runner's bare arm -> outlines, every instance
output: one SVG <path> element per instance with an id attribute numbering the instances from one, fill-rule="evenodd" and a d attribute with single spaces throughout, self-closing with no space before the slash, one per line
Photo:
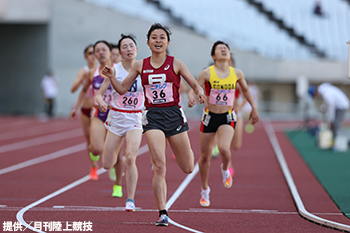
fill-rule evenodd
<path id="1" fill-rule="evenodd" d="M 108 108 L 108 105 L 104 102 L 103 97 L 102 97 L 108 88 L 110 84 L 111 83 L 109 78 L 105 78 L 96 96 L 95 97 L 96 102 L 99 104 L 99 110 L 102 112 L 106 112 Z"/>
<path id="2" fill-rule="evenodd" d="M 198 85 L 202 88 L 203 87 L 205 82 L 210 79 L 209 78 L 210 74 L 208 68 L 207 68 L 202 71 L 201 72 L 198 76 L 196 82 L 197 80 Z M 195 93 L 193 89 L 191 89 L 188 93 L 188 98 L 189 100 L 188 105 L 189 107 L 193 107 L 195 105 L 196 101 L 195 97 Z"/>
<path id="3" fill-rule="evenodd" d="M 259 120 L 258 112 L 253 98 L 251 94 L 248 86 L 245 79 L 243 72 L 240 70 L 235 68 L 235 71 L 237 76 L 238 82 L 242 91 L 243 96 L 244 96 L 251 106 L 252 108 L 252 110 L 250 114 L 249 119 L 250 120 L 252 125 L 256 124 Z"/>
<path id="4" fill-rule="evenodd" d="M 75 80 L 73 82 L 71 89 L 71 93 L 74 93 L 79 87 L 83 82 L 86 74 L 87 73 L 84 68 L 81 68 L 77 73 Z"/>
<path id="5" fill-rule="evenodd" d="M 84 99 L 84 97 L 85 97 L 89 87 L 91 85 L 90 80 L 91 75 L 92 77 L 92 71 L 90 71 L 85 75 L 84 79 L 85 79 L 84 85 L 82 89 L 79 94 L 77 101 L 74 108 L 72 110 L 70 114 L 70 118 L 73 118 L 76 114 Z"/>
<path id="6" fill-rule="evenodd" d="M 128 75 L 121 84 L 117 79 L 113 78 L 114 76 L 114 72 L 112 68 L 107 66 L 104 67 L 102 71 L 102 74 L 109 78 L 114 89 L 120 94 L 125 94 L 130 87 L 134 82 L 137 77 L 141 72 L 142 64 L 142 60 L 138 60 L 140 61 L 136 61 L 132 67 Z"/>
<path id="7" fill-rule="evenodd" d="M 197 96 L 198 100 L 201 104 L 206 102 L 207 99 L 204 93 L 203 89 L 198 83 L 189 71 L 184 63 L 178 59 L 175 59 L 174 62 L 174 69 L 175 73 L 180 74 L 186 81 L 191 87 L 194 91 L 194 92 Z"/>

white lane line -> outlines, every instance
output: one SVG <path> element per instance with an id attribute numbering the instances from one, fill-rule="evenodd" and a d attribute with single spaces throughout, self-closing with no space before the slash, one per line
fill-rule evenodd
<path id="1" fill-rule="evenodd" d="M 171 197 L 166 204 L 166 209 L 168 210 L 177 199 L 182 193 L 188 185 L 196 175 L 198 173 L 199 169 L 198 163 L 197 162 L 192 173 L 187 175 L 186 177 Z M 193 232 L 200 233 L 200 231 L 187 227 L 176 222 L 169 218 L 169 223 L 186 230 Z"/>
<path id="2" fill-rule="evenodd" d="M 73 129 L 75 130 L 71 130 L 53 134 L 39 137 L 14 143 L 6 145 L 0 146 L 0 153 L 2 153 L 21 149 L 30 147 L 44 144 L 63 140 L 76 137 L 83 135 L 83 133 L 81 129 Z"/>
<path id="3" fill-rule="evenodd" d="M 36 229 L 26 222 L 25 221 L 23 218 L 24 213 L 28 210 L 42 203 L 71 189 L 89 180 L 89 175 L 87 175 L 82 178 L 58 190 L 50 194 L 31 204 L 25 207 L 19 211 L 16 215 L 17 220 L 22 223 L 22 225 L 31 230 L 37 232 L 44 232 L 37 229 Z M 98 174 L 101 174 L 106 171 L 106 170 L 102 168 L 98 170 Z"/>
<path id="4" fill-rule="evenodd" d="M 45 155 L 20 163 L 1 169 L 0 170 L 0 175 L 4 174 L 21 169 L 27 167 L 44 162 L 58 158 L 84 150 L 86 150 L 86 143 L 82 143 L 77 145 L 66 148 L 55 152 Z"/>
<path id="5" fill-rule="evenodd" d="M 186 177 L 174 193 L 171 197 L 166 204 L 166 209 L 169 209 L 172 205 L 177 199 L 181 194 L 183 191 L 188 185 L 196 175 L 198 173 L 199 169 L 198 162 L 194 167 L 194 169 L 192 173 L 187 175 Z"/>
<path id="6" fill-rule="evenodd" d="M 26 222 L 23 217 L 24 213 L 30 209 L 42 203 L 71 189 L 89 180 L 89 175 L 88 175 L 56 191 L 48 195 L 29 205 L 20 210 L 16 215 L 17 220 L 22 223 L 22 225 L 31 230 L 37 232 L 44 232 L 37 229 L 36 229 Z M 148 148 L 147 144 L 138 149 L 137 156 L 147 152 Z M 107 171 L 101 167 L 98 171 L 99 175 Z"/>
<path id="7" fill-rule="evenodd" d="M 282 151 L 278 141 L 273 127 L 270 122 L 265 122 L 264 125 L 265 130 L 269 138 L 271 144 L 274 150 L 286 180 L 293 197 L 295 203 L 297 207 L 299 213 L 305 218 L 312 221 L 320 224 L 326 226 L 340 230 L 350 231 L 350 226 L 325 219 L 319 217 L 311 213 L 306 210 L 299 194 L 296 186 L 293 179 L 288 167 L 287 162 L 286 162 Z"/>
<path id="8" fill-rule="evenodd" d="M 267 215 L 265 214 L 276 215 L 296 215 L 300 214 L 296 211 L 292 212 L 286 212 L 275 210 L 262 210 L 238 209 L 218 209 L 196 208 L 191 208 L 187 210 L 173 210 L 170 212 L 183 213 L 211 213 L 234 214 L 260 214 Z M 99 212 L 103 211 L 120 212 L 125 212 L 125 206 L 119 207 L 109 207 L 87 206 L 54 206 L 52 207 L 34 207 L 29 210 L 32 211 L 39 211 L 37 212 L 43 211 L 47 212 L 51 211 L 55 212 L 59 211 L 80 212 L 90 211 Z M 0 205 L 1 211 L 19 211 L 24 207 L 9 207 L 6 205 Z M 136 207 L 137 212 L 158 212 L 158 209 L 143 209 L 140 207 Z M 343 216 L 343 213 L 312 213 L 317 215 L 338 216 Z"/>
<path id="9" fill-rule="evenodd" d="M 19 211 L 16 215 L 17 220 L 22 223 L 22 225 L 36 232 L 43 232 L 36 229 L 31 226 L 24 220 L 23 216 L 25 212 L 34 207 L 48 200 L 81 184 L 89 180 L 89 176 L 88 175 L 60 189 L 53 193 L 46 196 L 35 202 L 25 207 Z M 192 173 L 188 175 L 170 199 L 170 202 L 166 203 L 169 208 L 175 201 L 182 192 L 187 186 L 189 183 L 198 172 L 198 163 L 197 163 Z M 174 225 L 189 231 L 200 233 L 202 232 L 187 227 L 180 224 L 174 221 L 169 218 L 169 222 Z M 148 152 L 148 148 L 147 144 L 141 147 L 140 147 L 137 153 L 137 157 L 144 153 Z M 102 174 L 102 173 L 106 172 L 106 170 L 102 168 L 98 170 L 98 174 Z"/>
<path id="10" fill-rule="evenodd" d="M 59 131 L 67 124 L 63 125 L 63 122 L 56 122 L 56 123 L 48 125 L 42 125 L 31 127 L 30 128 L 14 130 L 10 132 L 0 133 L 0 141 L 7 140 L 11 139 L 18 138 L 33 136 L 41 134 L 49 133 L 48 131 L 50 130 L 51 134 L 53 130 L 52 130 L 51 126 L 52 127 L 55 125 L 62 125 L 62 127 L 54 131 Z"/>

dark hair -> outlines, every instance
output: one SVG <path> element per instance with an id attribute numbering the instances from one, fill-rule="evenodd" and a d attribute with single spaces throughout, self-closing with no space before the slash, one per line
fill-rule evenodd
<path id="1" fill-rule="evenodd" d="M 135 44 L 137 47 L 137 44 L 135 38 L 136 38 L 135 36 L 131 34 L 125 35 L 126 34 L 121 34 L 121 38 L 119 39 L 117 47 L 118 47 L 119 51 L 120 51 L 121 44 L 122 40 L 126 39 L 127 38 L 131 39 Z"/>
<path id="2" fill-rule="evenodd" d="M 91 45 L 90 43 L 89 45 L 85 47 L 84 51 L 84 55 L 86 55 L 87 50 L 91 47 L 93 47 L 92 43 Z"/>
<path id="3" fill-rule="evenodd" d="M 227 46 L 228 49 L 230 50 L 230 49 L 229 45 L 222 41 L 216 41 L 213 45 L 211 51 L 211 56 L 214 56 L 215 54 L 215 50 L 218 45 L 222 44 L 226 46 Z"/>
<path id="4" fill-rule="evenodd" d="M 112 49 L 117 48 L 118 48 L 118 44 L 116 44 L 110 43 Z"/>
<path id="5" fill-rule="evenodd" d="M 171 31 L 169 27 L 161 25 L 160 23 L 154 23 L 154 25 L 153 23 L 148 31 L 147 36 L 147 40 L 149 40 L 151 34 L 154 30 L 161 29 L 165 31 L 169 42 L 170 40 Z"/>
<path id="6" fill-rule="evenodd" d="M 97 41 L 93 46 L 95 52 L 95 48 L 98 43 L 102 43 L 106 44 L 110 51 L 112 50 L 112 48 L 111 44 L 104 40 L 101 40 Z"/>

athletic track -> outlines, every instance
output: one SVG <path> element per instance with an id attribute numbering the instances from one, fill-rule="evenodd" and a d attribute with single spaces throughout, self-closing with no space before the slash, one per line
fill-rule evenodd
<path id="1" fill-rule="evenodd" d="M 242 150 L 233 151 L 232 159 L 235 170 L 234 184 L 231 189 L 225 189 L 221 183 L 220 159 L 212 159 L 209 182 L 211 189 L 211 206 L 205 209 L 199 205 L 200 191 L 200 179 L 196 169 L 193 173 L 187 176 L 181 172 L 172 156 L 171 150 L 167 148 L 167 165 L 168 211 L 171 222 L 168 227 L 156 227 L 155 222 L 158 216 L 151 183 L 152 178 L 151 165 L 145 137 L 142 141 L 137 160 L 139 176 L 135 199 L 137 210 L 133 212 L 124 212 L 124 205 L 126 198 L 125 176 L 123 180 L 124 198 L 111 198 L 113 182 L 109 180 L 108 172 L 100 168 L 100 180 L 90 182 L 88 175 L 90 167 L 83 134 L 78 120 L 59 119 L 43 122 L 35 118 L 15 117 L 0 117 L 0 123 L 0 208 L 1 232 L 6 232 L 3 227 L 5 222 L 22 222 L 24 232 L 33 232 L 34 222 L 62 222 L 62 230 L 74 222 L 92 222 L 92 232 L 104 233 L 115 232 L 221 232 L 257 232 L 261 233 L 288 232 L 337 232 L 337 230 L 317 224 L 313 220 L 319 218 L 327 224 L 345 230 L 349 230 L 350 220 L 341 213 L 304 163 L 284 134 L 284 128 L 296 128 L 299 122 L 259 122 L 252 134 L 244 134 Z M 191 121 L 189 134 L 196 164 L 199 156 L 199 121 Z M 303 217 L 304 210 L 312 216 L 310 221 Z M 300 202 L 305 209 L 299 212 Z M 290 188 L 291 181 L 296 187 Z M 300 198 L 294 196 L 295 192 Z"/>

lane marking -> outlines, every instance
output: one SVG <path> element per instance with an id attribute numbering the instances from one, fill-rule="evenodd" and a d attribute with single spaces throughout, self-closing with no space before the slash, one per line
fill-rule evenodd
<path id="1" fill-rule="evenodd" d="M 184 190 L 196 175 L 198 173 L 199 169 L 198 162 L 197 162 L 192 173 L 187 175 L 186 177 L 174 193 L 171 197 L 166 204 L 166 209 L 169 209 L 172 205 L 182 193 Z"/>
<path id="2" fill-rule="evenodd" d="M 51 127 L 52 127 L 55 125 L 61 125 L 62 123 L 63 127 L 67 124 L 65 124 L 63 125 L 64 122 L 56 122 L 50 125 L 41 125 L 28 128 L 24 129 L 19 129 L 16 131 L 13 130 L 9 132 L 1 133 L 0 134 L 0 141 L 7 140 L 11 139 L 18 138 L 33 136 L 41 134 L 49 133 L 53 131 Z M 61 127 L 60 129 L 56 129 L 55 131 L 59 131 L 63 129 Z M 44 131 L 48 129 L 50 132 Z"/>
<path id="3" fill-rule="evenodd" d="M 188 185 L 193 179 L 195 177 L 199 170 L 198 162 L 197 162 L 192 173 L 188 174 L 181 184 L 180 185 L 171 197 L 166 204 L 167 211 L 182 193 Z M 176 226 L 192 232 L 201 233 L 201 232 L 185 226 L 178 223 L 169 218 L 169 223 L 170 223 Z"/>
<path id="4" fill-rule="evenodd" d="M 320 224 L 326 226 L 340 230 L 350 231 L 350 226 L 336 222 L 321 218 L 311 213 L 306 210 L 297 189 L 285 159 L 277 138 L 273 127 L 270 122 L 265 122 L 263 125 L 266 132 L 269 138 L 271 144 L 275 152 L 277 158 L 290 190 L 297 208 L 300 215 L 307 219 Z"/>
<path id="5" fill-rule="evenodd" d="M 42 233 L 44 232 L 37 229 L 36 229 L 26 222 L 25 221 L 23 218 L 24 213 L 28 210 L 48 200 L 65 192 L 89 180 L 89 175 L 87 175 L 82 178 L 58 190 L 50 194 L 31 204 L 25 207 L 19 211 L 16 215 L 17 220 L 22 223 L 25 227 L 32 230 L 33 231 Z M 96 172 L 99 174 L 106 172 L 106 170 L 102 168 L 101 168 Z"/>
<path id="6" fill-rule="evenodd" d="M 195 208 L 191 208 L 187 210 L 171 210 L 171 212 L 180 213 L 221 213 L 226 214 L 224 213 L 231 214 L 261 214 L 266 215 L 264 214 L 277 215 L 296 215 L 300 214 L 296 211 L 292 212 L 289 211 L 287 212 L 275 210 L 262 210 L 256 211 L 258 210 L 242 209 L 217 209 Z M 52 207 L 34 207 L 29 210 L 32 211 L 39 211 L 37 212 L 43 211 L 47 212 L 52 211 L 56 212 L 59 211 L 81 212 L 88 211 L 99 212 L 103 211 L 103 212 L 107 211 L 114 212 L 125 212 L 125 206 L 119 207 L 109 207 L 87 206 L 54 206 Z M 24 207 L 9 207 L 6 205 L 0 205 L 1 211 L 19 211 Z M 158 212 L 158 209 L 143 209 L 140 207 L 136 207 L 138 212 Z M 312 214 L 331 216 L 342 216 L 342 213 L 314 213 Z"/>
<path id="7" fill-rule="evenodd" d="M 24 220 L 23 216 L 25 212 L 42 203 L 69 190 L 89 180 L 89 175 L 88 175 L 54 192 L 25 207 L 20 210 L 16 215 L 17 220 L 22 223 L 22 225 L 36 232 L 43 232 L 36 229 L 31 226 Z M 187 186 L 189 183 L 198 172 L 198 162 L 195 166 L 194 171 L 190 174 L 186 176 L 185 180 L 181 183 L 179 187 L 172 196 L 167 203 L 168 208 L 167 209 L 171 207 L 171 206 Z M 180 224 L 174 221 L 169 218 L 170 223 L 176 226 L 192 232 L 200 233 L 202 232 L 187 227 Z M 149 150 L 147 144 L 139 148 L 137 155 L 138 156 L 145 153 Z M 103 173 L 107 171 L 102 168 L 98 169 L 98 175 Z M 56 211 L 61 208 L 55 208 Z"/>
<path id="8" fill-rule="evenodd" d="M 6 145 L 0 146 L 0 153 L 2 153 L 21 149 L 35 146 L 53 142 L 64 140 L 81 136 L 83 135 L 83 133 L 81 129 L 73 129 L 75 130 L 71 130 L 53 134 L 39 137 L 14 143 Z"/>
<path id="9" fill-rule="evenodd" d="M 29 160 L 1 169 L 0 170 L 0 175 L 4 174 L 21 169 L 27 167 L 37 164 L 52 160 L 58 158 L 71 154 L 84 150 L 86 150 L 86 143 L 82 143 L 77 145 L 66 148 L 55 152 L 42 156 Z"/>

